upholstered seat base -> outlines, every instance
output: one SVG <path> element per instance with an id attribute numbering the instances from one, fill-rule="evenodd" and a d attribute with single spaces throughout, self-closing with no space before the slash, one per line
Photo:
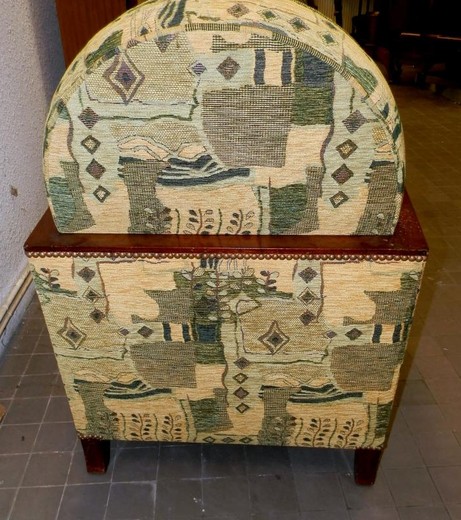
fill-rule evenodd
<path id="1" fill-rule="evenodd" d="M 84 441 L 89 470 L 101 466 L 107 446 L 88 439 L 211 443 L 355 449 L 359 476 L 365 473 L 362 467 L 377 467 L 380 451 L 385 445 L 400 369 L 404 355 L 427 249 L 411 205 L 406 198 L 394 237 L 200 237 L 200 241 L 181 236 L 161 237 L 114 235 L 59 235 L 48 212 L 28 240 L 26 250 L 78 434 Z"/>

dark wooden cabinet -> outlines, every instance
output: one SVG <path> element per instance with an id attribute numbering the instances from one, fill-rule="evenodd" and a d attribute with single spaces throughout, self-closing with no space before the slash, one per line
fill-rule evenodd
<path id="1" fill-rule="evenodd" d="M 67 66 L 71 63 L 74 58 L 92 36 L 105 26 L 124 12 L 131 6 L 131 0 L 56 0 L 57 11 L 60 27 L 65 60 Z"/>

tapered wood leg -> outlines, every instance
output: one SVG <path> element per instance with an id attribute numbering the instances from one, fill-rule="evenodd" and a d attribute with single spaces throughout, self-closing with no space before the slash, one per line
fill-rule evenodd
<path id="1" fill-rule="evenodd" d="M 102 440 L 90 438 L 81 438 L 81 443 L 83 448 L 87 471 L 89 473 L 98 473 L 102 474 L 106 472 L 110 458 L 110 440 Z"/>
<path id="2" fill-rule="evenodd" d="M 367 485 L 369 486 L 374 485 L 382 454 L 382 450 L 376 449 L 355 449 L 354 471 L 355 481 L 357 485 Z"/>

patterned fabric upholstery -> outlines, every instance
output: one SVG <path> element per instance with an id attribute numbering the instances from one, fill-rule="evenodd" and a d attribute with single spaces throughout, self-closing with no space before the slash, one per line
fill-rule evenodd
<path id="1" fill-rule="evenodd" d="M 61 232 L 211 234 L 392 234 L 399 215 L 404 177 L 403 139 L 398 113 L 388 86 L 375 65 L 341 29 L 317 12 L 293 1 L 275 2 L 267 0 L 164 0 L 143 2 L 96 35 L 71 65 L 55 94 L 48 120 L 44 150 L 44 170 L 48 197 L 57 227 Z"/>
<path id="2" fill-rule="evenodd" d="M 424 263 L 419 259 L 393 260 L 281 258 L 277 259 L 157 258 L 154 254 L 128 258 L 124 255 L 51 256 L 31 258 L 32 271 L 77 429 L 81 436 L 109 439 L 280 445 L 345 448 L 382 448 L 385 437 Z"/>

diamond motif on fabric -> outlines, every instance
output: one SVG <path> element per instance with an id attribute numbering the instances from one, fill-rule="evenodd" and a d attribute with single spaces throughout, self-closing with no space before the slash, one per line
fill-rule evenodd
<path id="1" fill-rule="evenodd" d="M 288 343 L 290 339 L 279 327 L 277 321 L 273 321 L 268 331 L 257 339 L 273 354 L 277 352 L 284 346 Z"/>
<path id="2" fill-rule="evenodd" d="M 271 20 L 278 17 L 277 16 L 277 15 L 270 10 L 266 10 L 262 12 L 261 11 L 261 15 L 267 20 Z"/>
<path id="3" fill-rule="evenodd" d="M 249 392 L 244 389 L 241 387 L 239 387 L 234 393 L 234 395 L 240 399 L 243 399 L 249 395 Z"/>
<path id="4" fill-rule="evenodd" d="M 343 159 L 347 159 L 349 157 L 356 151 L 358 147 L 352 140 L 348 139 L 336 147 L 336 149 L 339 153 L 340 155 Z"/>
<path id="5" fill-rule="evenodd" d="M 236 408 L 237 411 L 239 411 L 239 413 L 244 414 L 250 407 L 244 403 L 240 403 Z"/>
<path id="6" fill-rule="evenodd" d="M 248 378 L 249 377 L 242 373 L 236 374 L 238 375 L 233 376 L 233 379 L 240 384 L 244 383 Z"/>
<path id="7" fill-rule="evenodd" d="M 246 358 L 242 357 L 241 357 L 234 362 L 234 363 L 238 368 L 242 370 L 249 366 L 251 363 Z"/>
<path id="8" fill-rule="evenodd" d="M 349 339 L 353 341 L 359 338 L 362 334 L 362 332 L 356 328 L 353 328 L 345 334 Z"/>
<path id="9" fill-rule="evenodd" d="M 309 267 L 298 273 L 299 276 L 307 283 L 311 282 L 318 274 L 313 268 Z"/>
<path id="10" fill-rule="evenodd" d="M 306 288 L 304 292 L 300 294 L 299 299 L 302 301 L 307 305 L 309 304 L 316 299 L 317 299 L 317 296 L 311 291 L 307 288 Z"/>
<path id="11" fill-rule="evenodd" d="M 341 185 L 348 181 L 354 174 L 353 173 L 347 166 L 346 164 L 342 164 L 339 168 L 332 173 L 332 177 L 337 183 Z"/>
<path id="12" fill-rule="evenodd" d="M 101 311 L 98 309 L 96 309 L 90 313 L 90 317 L 97 323 L 100 323 L 105 316 L 105 314 Z"/>
<path id="13" fill-rule="evenodd" d="M 309 325 L 312 321 L 316 319 L 316 315 L 309 311 L 307 311 L 304 313 L 299 317 L 301 321 L 305 326 Z"/>
<path id="14" fill-rule="evenodd" d="M 137 331 L 138 333 L 139 334 L 145 338 L 147 338 L 152 335 L 153 331 L 152 329 L 146 326 L 143 326 Z"/>
<path id="15" fill-rule="evenodd" d="M 210 436 L 207 437 L 203 439 L 206 443 L 211 444 L 216 442 L 216 439 L 214 437 Z"/>
<path id="16" fill-rule="evenodd" d="M 299 18 L 293 18 L 293 19 L 289 21 L 289 22 L 295 30 L 299 32 L 308 29 L 308 26 Z"/>
<path id="17" fill-rule="evenodd" d="M 233 6 L 227 10 L 229 14 L 230 14 L 236 18 L 241 18 L 239 17 L 243 16 L 249 12 L 249 10 L 245 5 L 238 3 Z"/>
<path id="18" fill-rule="evenodd" d="M 118 330 L 118 332 L 121 336 L 126 337 L 130 332 L 129 330 L 125 328 L 122 328 Z"/>
<path id="19" fill-rule="evenodd" d="M 333 332 L 335 331 L 330 330 L 325 333 L 325 336 L 330 339 L 332 339 L 337 336 L 337 333 Z"/>
<path id="20" fill-rule="evenodd" d="M 249 437 L 244 437 L 240 439 L 240 442 L 244 444 L 248 444 L 252 442 L 252 439 Z"/>
<path id="21" fill-rule="evenodd" d="M 329 199 L 334 208 L 336 208 L 340 206 L 348 200 L 349 200 L 349 198 L 344 192 L 340 191 L 337 193 Z"/>
<path id="22" fill-rule="evenodd" d="M 83 124 L 89 129 L 91 130 L 99 120 L 99 117 L 94 111 L 91 107 L 86 107 L 78 117 Z"/>
<path id="23" fill-rule="evenodd" d="M 226 437 L 222 439 L 222 442 L 226 444 L 230 444 L 235 442 L 235 439 L 231 437 Z"/>
<path id="24" fill-rule="evenodd" d="M 204 73 L 207 69 L 201 62 L 197 61 L 196 62 L 192 64 L 189 68 L 189 69 L 194 75 L 199 76 Z"/>
<path id="25" fill-rule="evenodd" d="M 102 297 L 101 295 L 92 289 L 90 288 L 88 288 L 83 295 L 83 297 L 93 303 L 99 299 L 103 298 Z"/>
<path id="26" fill-rule="evenodd" d="M 335 39 L 329 32 L 321 34 L 321 36 L 324 42 L 328 45 L 332 45 L 337 43 Z"/>
<path id="27" fill-rule="evenodd" d="M 74 324 L 70 318 L 66 318 L 64 323 L 64 327 L 59 330 L 58 333 L 61 337 L 69 343 L 73 349 L 77 349 L 82 344 L 86 337 L 86 334 L 77 327 Z"/>
<path id="28" fill-rule="evenodd" d="M 230 57 L 227 57 L 217 68 L 217 69 L 227 81 L 233 78 L 240 68 L 240 65 L 234 60 Z"/>
<path id="29" fill-rule="evenodd" d="M 117 55 L 112 65 L 106 71 L 103 75 L 106 80 L 119 95 L 124 103 L 128 104 L 144 81 L 145 77 L 144 75 L 126 55 L 121 56 Z"/>
<path id="30" fill-rule="evenodd" d="M 101 143 L 97 139 L 90 135 L 81 141 L 81 145 L 91 154 L 95 153 L 99 147 Z"/>
<path id="31" fill-rule="evenodd" d="M 109 190 L 108 190 L 102 186 L 98 186 L 98 187 L 93 193 L 93 194 L 97 199 L 99 202 L 104 203 L 107 198 L 108 198 L 110 194 Z"/>
<path id="32" fill-rule="evenodd" d="M 86 268 L 81 269 L 77 274 L 86 282 L 88 283 L 92 280 L 96 273 L 94 270 L 88 267 L 84 267 Z"/>
<path id="33" fill-rule="evenodd" d="M 86 169 L 87 172 L 96 179 L 100 179 L 106 170 L 104 166 L 103 166 L 94 159 L 93 159 Z"/>
<path id="34" fill-rule="evenodd" d="M 176 35 L 170 34 L 162 36 L 161 36 L 155 40 L 155 42 L 161 53 L 164 53 L 168 48 L 170 44 L 176 37 Z"/>
<path id="35" fill-rule="evenodd" d="M 364 124 L 368 121 L 359 110 L 356 110 L 347 117 L 343 122 L 343 123 L 347 129 L 351 134 L 355 132 Z"/>

